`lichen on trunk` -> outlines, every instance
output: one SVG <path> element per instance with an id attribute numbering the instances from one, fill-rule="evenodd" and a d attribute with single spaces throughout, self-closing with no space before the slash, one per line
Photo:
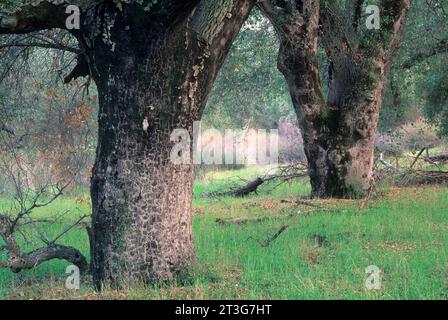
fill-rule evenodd
<path id="1" fill-rule="evenodd" d="M 381 30 L 364 30 L 361 12 L 363 8 L 362 1 L 354 5 L 350 1 L 344 10 L 333 1 L 306 0 L 283 6 L 278 2 L 264 0 L 259 3 L 261 9 L 274 25 L 280 40 L 279 68 L 287 80 L 295 109 L 303 136 L 305 153 L 309 162 L 312 196 L 345 198 L 362 197 L 368 190 L 372 181 L 374 139 L 377 128 L 378 117 L 390 64 L 398 46 L 405 19 L 410 6 L 411 0 L 390 1 L 386 0 L 381 1 L 384 23 Z M 329 89 L 328 97 L 324 98 L 323 84 L 320 78 L 318 58 L 319 41 L 324 49 L 329 63 Z"/>

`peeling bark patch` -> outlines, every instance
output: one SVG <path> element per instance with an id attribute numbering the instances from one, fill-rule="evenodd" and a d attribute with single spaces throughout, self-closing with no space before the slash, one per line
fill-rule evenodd
<path id="1" fill-rule="evenodd" d="M 149 123 L 147 118 L 146 117 L 143 121 L 143 129 L 146 133 L 149 127 Z"/>

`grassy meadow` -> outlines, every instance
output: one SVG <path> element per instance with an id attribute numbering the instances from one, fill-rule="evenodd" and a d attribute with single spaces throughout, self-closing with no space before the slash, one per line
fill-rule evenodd
<path id="1" fill-rule="evenodd" d="M 193 271 L 191 279 L 185 282 L 174 282 L 156 287 L 137 285 L 117 291 L 111 290 L 95 293 L 88 278 L 82 279 L 81 289 L 76 291 L 65 289 L 65 269 L 69 264 L 63 261 L 46 262 L 33 270 L 15 274 L 7 270 L 0 270 L 0 299 L 448 299 L 448 191 L 446 187 L 381 188 L 362 210 L 357 200 L 311 200 L 312 205 L 294 205 L 293 201 L 309 194 L 310 188 L 307 178 L 280 185 L 271 184 L 262 187 L 259 193 L 243 199 L 202 197 L 202 194 L 225 188 L 230 181 L 257 176 L 263 168 L 256 167 L 237 171 L 211 172 L 204 175 L 196 182 L 194 189 L 194 234 L 200 265 Z M 88 197 L 71 195 L 60 199 L 51 205 L 36 211 L 36 216 L 50 218 L 59 213 L 70 209 L 74 216 L 90 211 Z M 75 229 L 59 242 L 79 248 L 88 256 L 88 239 L 84 229 Z M 380 268 L 381 290 L 367 290 L 365 284 L 367 276 L 364 269 L 372 264 Z M 218 223 L 216 219 L 257 217 L 263 219 L 239 223 Z M 53 224 L 44 229 L 48 235 L 60 233 L 63 224 Z M 289 226 L 274 241 L 273 236 L 285 225 Z M 6 206 L 6 200 L 0 206 Z"/>

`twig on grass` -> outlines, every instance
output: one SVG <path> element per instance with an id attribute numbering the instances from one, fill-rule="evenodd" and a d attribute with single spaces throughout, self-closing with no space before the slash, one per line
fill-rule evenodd
<path id="1" fill-rule="evenodd" d="M 236 223 L 238 224 L 250 222 L 262 222 L 268 219 L 269 218 L 263 217 L 237 217 L 235 218 L 218 218 L 217 217 L 216 222 L 220 224 L 225 224 Z"/>
<path id="2" fill-rule="evenodd" d="M 263 240 L 256 239 L 252 237 L 247 238 L 247 240 L 253 240 L 258 243 L 261 247 L 265 248 L 267 247 L 273 242 L 285 231 L 297 221 L 300 215 L 301 214 L 296 214 L 292 221 L 288 224 L 283 225 L 282 227 L 278 229 L 276 233 L 266 240 L 263 241 Z"/>
<path id="3" fill-rule="evenodd" d="M 421 149 L 421 150 L 415 158 L 410 167 L 411 170 L 419 159 L 420 157 L 427 148 L 425 147 Z"/>

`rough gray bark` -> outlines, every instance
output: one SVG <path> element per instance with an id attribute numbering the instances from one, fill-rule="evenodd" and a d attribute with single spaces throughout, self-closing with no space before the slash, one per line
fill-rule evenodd
<path id="1" fill-rule="evenodd" d="M 309 163 L 312 194 L 317 197 L 362 197 L 368 190 L 372 177 L 374 141 L 384 88 L 391 61 L 398 46 L 405 19 L 410 6 L 411 0 L 393 1 L 381 1 L 383 26 L 381 30 L 366 30 L 360 14 L 363 2 L 355 0 L 347 0 L 344 12 L 332 1 L 309 0 L 297 2 L 293 5 L 281 6 L 281 1 L 261 1 L 260 7 L 272 22 L 276 28 L 281 44 L 279 56 L 279 68 L 288 82 L 294 106 L 298 116 L 304 140 L 305 152 Z M 328 98 L 324 97 L 317 56 L 319 33 L 330 64 L 329 74 L 330 78 Z"/>
<path id="2" fill-rule="evenodd" d="M 231 44 L 251 8 L 250 1 L 226 2 L 226 6 L 210 12 L 205 16 L 208 20 L 200 30 L 214 25 L 221 20 L 226 19 L 218 33 L 208 34 L 205 39 L 201 34 L 189 28 L 187 16 L 173 24 L 151 24 L 143 28 L 148 31 L 145 35 L 132 30 L 135 17 L 139 13 L 129 12 L 129 20 L 116 17 L 113 50 L 101 43 L 91 51 L 92 70 L 100 94 L 99 139 L 97 155 L 92 181 L 93 216 L 92 259 L 94 280 L 97 285 L 104 281 L 118 282 L 124 279 L 137 279 L 145 281 L 170 279 L 190 266 L 195 257 L 191 226 L 192 212 L 191 208 L 193 173 L 193 165 L 176 165 L 170 162 L 170 152 L 175 142 L 169 139 L 174 129 L 187 129 L 192 136 L 193 122 L 200 119 L 213 82 Z M 131 25 L 131 38 L 126 29 L 126 25 Z M 193 15 L 192 22 L 197 18 Z"/>
<path id="3" fill-rule="evenodd" d="M 91 191 L 93 206 L 91 238 L 92 271 L 95 285 L 100 288 L 103 283 L 115 285 L 130 281 L 168 280 L 189 267 L 195 258 L 191 226 L 192 212 L 191 207 L 193 172 L 193 165 L 175 165 L 170 162 L 170 152 L 174 142 L 169 140 L 173 129 L 186 129 L 192 134 L 193 121 L 200 120 L 212 85 L 233 41 L 254 4 L 252 0 L 229 0 L 177 1 L 154 2 L 148 10 L 136 3 L 118 5 L 112 2 L 102 2 L 83 13 L 82 30 L 74 32 L 84 53 L 82 61 L 88 63 L 88 72 L 96 82 L 99 94 L 99 134 L 96 160 L 93 173 Z"/>

